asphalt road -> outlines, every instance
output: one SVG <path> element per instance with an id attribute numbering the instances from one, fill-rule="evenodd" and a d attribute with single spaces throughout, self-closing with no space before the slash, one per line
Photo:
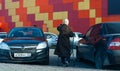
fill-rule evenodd
<path id="1" fill-rule="evenodd" d="M 95 69 L 93 64 L 89 62 L 84 61 L 86 62 L 79 62 L 75 61 L 75 50 L 73 55 L 72 53 L 71 59 L 71 62 L 69 67 L 65 67 L 61 66 L 59 58 L 55 55 L 53 54 L 54 50 L 55 49 L 50 49 L 50 64 L 48 65 L 34 64 L 36 63 L 32 64 L 25 64 L 21 63 L 23 64 L 13 63 L 0 63 L 0 71 L 115 71 L 115 69 L 105 69 L 99 70 L 101 69 Z"/>

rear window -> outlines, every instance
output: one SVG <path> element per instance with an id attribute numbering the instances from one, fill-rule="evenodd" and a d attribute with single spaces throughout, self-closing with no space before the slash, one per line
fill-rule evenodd
<path id="1" fill-rule="evenodd" d="M 109 24 L 109 23 L 102 26 L 102 30 L 103 34 L 120 34 L 120 23 L 111 23 Z"/>

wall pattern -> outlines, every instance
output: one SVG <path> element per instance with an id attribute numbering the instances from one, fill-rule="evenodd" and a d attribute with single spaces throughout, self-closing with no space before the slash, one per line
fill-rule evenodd
<path id="1" fill-rule="evenodd" d="M 108 7 L 107 8 L 108 0 L 0 0 L 0 31 L 6 31 L 8 32 L 11 28 L 15 27 L 24 26 L 29 26 L 36 25 L 41 28 L 45 31 L 53 32 L 54 33 L 58 33 L 56 29 L 56 27 L 60 24 L 61 24 L 63 19 L 68 18 L 70 22 L 70 26 L 74 32 L 75 31 L 85 33 L 86 30 L 91 26 L 97 23 L 103 22 L 114 21 L 120 21 L 120 16 L 118 15 L 113 15 L 109 16 L 107 11 Z"/>

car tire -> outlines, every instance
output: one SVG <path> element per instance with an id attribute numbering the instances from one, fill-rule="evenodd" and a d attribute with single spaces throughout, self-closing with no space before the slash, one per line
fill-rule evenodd
<path id="1" fill-rule="evenodd" d="M 37 64 L 44 65 L 48 65 L 49 63 L 49 55 L 47 55 L 44 59 L 46 60 L 42 61 L 38 61 Z"/>
<path id="2" fill-rule="evenodd" d="M 37 63 L 41 64 L 42 62 L 42 65 L 48 65 L 49 63 L 49 47 L 47 50 L 47 56 L 46 56 L 44 61 L 40 62 Z"/>
<path id="3" fill-rule="evenodd" d="M 44 66 L 45 65 L 48 65 L 49 63 L 49 56 L 47 56 L 46 60 L 42 62 Z"/>
<path id="4" fill-rule="evenodd" d="M 46 60 L 42 62 L 44 66 L 45 65 L 48 65 L 49 63 L 49 48 L 48 48 Z"/>

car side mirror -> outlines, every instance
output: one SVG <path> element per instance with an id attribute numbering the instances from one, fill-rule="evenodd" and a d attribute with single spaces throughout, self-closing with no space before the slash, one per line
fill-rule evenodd
<path id="1" fill-rule="evenodd" d="M 84 38 L 84 35 L 82 34 L 80 34 L 79 37 Z"/>

